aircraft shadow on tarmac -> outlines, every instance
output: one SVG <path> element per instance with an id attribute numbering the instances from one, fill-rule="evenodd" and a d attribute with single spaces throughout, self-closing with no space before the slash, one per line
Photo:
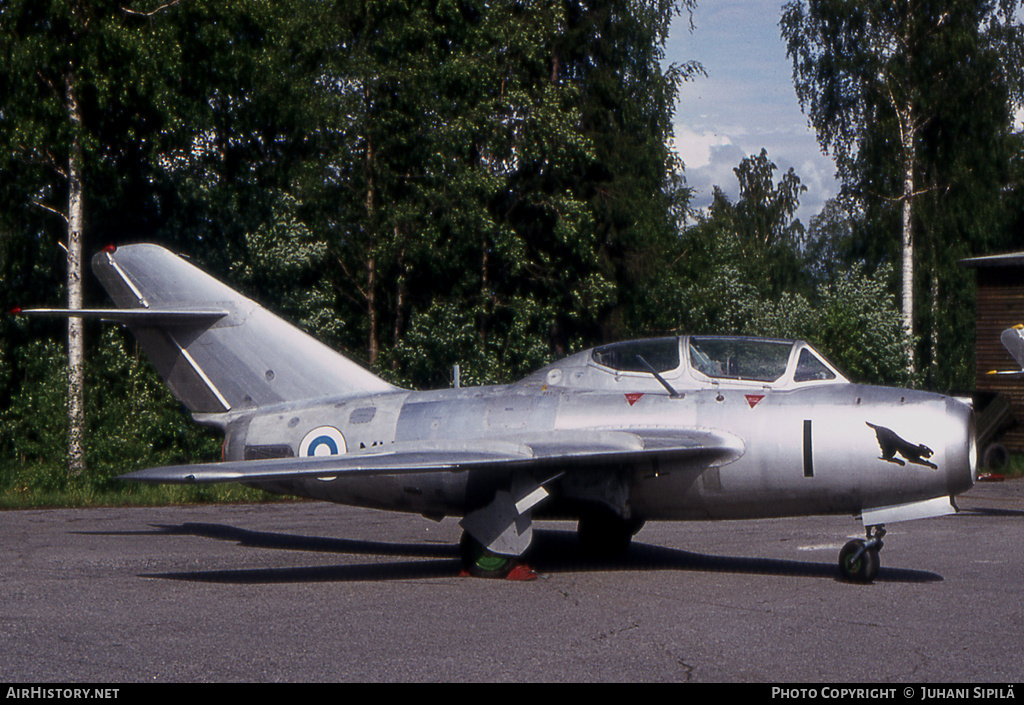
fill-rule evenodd
<path id="1" fill-rule="evenodd" d="M 155 573 L 143 574 L 139 577 L 235 584 L 254 584 L 399 580 L 452 577 L 460 574 L 461 564 L 457 546 L 449 544 L 395 543 L 307 536 L 248 530 L 221 524 L 186 523 L 178 526 L 156 525 L 157 533 L 176 536 L 187 535 L 234 542 L 243 547 L 332 553 L 352 555 L 405 557 L 415 559 L 382 563 Z M 678 571 L 807 577 L 840 580 L 836 564 L 775 559 L 707 555 L 643 543 L 635 540 L 624 555 L 615 559 L 594 559 L 581 554 L 575 531 L 535 530 L 535 539 L 525 562 L 541 575 L 593 571 Z M 883 566 L 875 582 L 920 583 L 942 581 L 942 576 L 930 572 Z"/>
<path id="2" fill-rule="evenodd" d="M 1020 518 L 1024 517 L 1024 511 L 1008 509 L 978 507 L 978 508 L 961 509 L 960 516 L 973 516 L 1003 518 Z"/>

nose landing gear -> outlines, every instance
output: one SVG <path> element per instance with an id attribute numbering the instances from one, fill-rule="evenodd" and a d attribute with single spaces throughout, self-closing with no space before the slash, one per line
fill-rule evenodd
<path id="1" fill-rule="evenodd" d="M 866 528 L 867 540 L 857 539 L 851 540 L 844 546 L 839 555 L 839 568 L 841 577 L 846 581 L 861 583 L 871 583 L 877 575 L 880 567 L 879 552 L 883 545 L 882 539 L 886 533 L 884 525 L 873 525 Z"/>

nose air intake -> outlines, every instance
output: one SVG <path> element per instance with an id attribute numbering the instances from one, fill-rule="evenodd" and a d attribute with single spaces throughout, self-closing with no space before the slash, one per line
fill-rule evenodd
<path id="1" fill-rule="evenodd" d="M 963 430 L 958 434 L 952 434 L 947 446 L 947 455 L 946 478 L 950 496 L 954 496 L 968 490 L 977 479 L 977 448 L 976 423 L 973 410 L 965 404 L 952 399 L 947 402 L 947 412 L 955 421 L 958 428 Z"/>
<path id="2" fill-rule="evenodd" d="M 977 441 L 976 422 L 973 410 L 969 416 L 968 445 L 968 459 L 970 471 L 970 481 L 972 485 L 977 481 L 977 468 L 978 458 Z"/>

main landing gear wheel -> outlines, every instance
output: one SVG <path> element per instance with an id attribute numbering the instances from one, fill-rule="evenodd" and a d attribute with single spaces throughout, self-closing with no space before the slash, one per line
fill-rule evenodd
<path id="1" fill-rule="evenodd" d="M 486 578 L 504 578 L 517 566 L 517 557 L 499 554 L 492 552 L 468 533 L 464 531 L 460 543 L 460 554 L 464 568 L 471 576 Z"/>
<path id="2" fill-rule="evenodd" d="M 839 569 L 842 578 L 847 581 L 861 583 L 869 583 L 873 581 L 879 572 L 880 564 L 879 552 L 882 547 L 882 538 L 885 534 L 885 529 L 881 526 L 872 526 L 867 528 L 868 540 L 857 539 L 849 541 L 842 549 L 839 556 Z"/>
<path id="3" fill-rule="evenodd" d="M 577 534 L 581 549 L 585 555 L 594 558 L 618 558 L 628 550 L 634 535 L 638 533 L 645 523 L 641 520 L 633 519 L 624 519 L 610 512 L 599 512 L 582 515 L 578 521 Z"/>

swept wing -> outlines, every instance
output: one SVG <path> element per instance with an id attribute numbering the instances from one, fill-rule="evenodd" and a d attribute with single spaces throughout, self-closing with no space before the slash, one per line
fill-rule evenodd
<path id="1" fill-rule="evenodd" d="M 630 431 L 572 430 L 557 431 L 520 438 L 438 442 L 422 441 L 393 444 L 383 451 L 367 451 L 322 457 L 269 459 L 158 467 L 122 475 L 120 479 L 157 483 L 209 483 L 273 481 L 303 479 L 325 479 L 345 475 L 374 475 L 411 473 L 481 471 L 522 467 L 564 467 L 568 465 L 648 462 L 667 463 L 662 472 L 682 467 L 708 467 L 726 464 L 741 456 L 744 449 L 742 441 L 732 434 L 707 430 L 635 429 Z"/>

